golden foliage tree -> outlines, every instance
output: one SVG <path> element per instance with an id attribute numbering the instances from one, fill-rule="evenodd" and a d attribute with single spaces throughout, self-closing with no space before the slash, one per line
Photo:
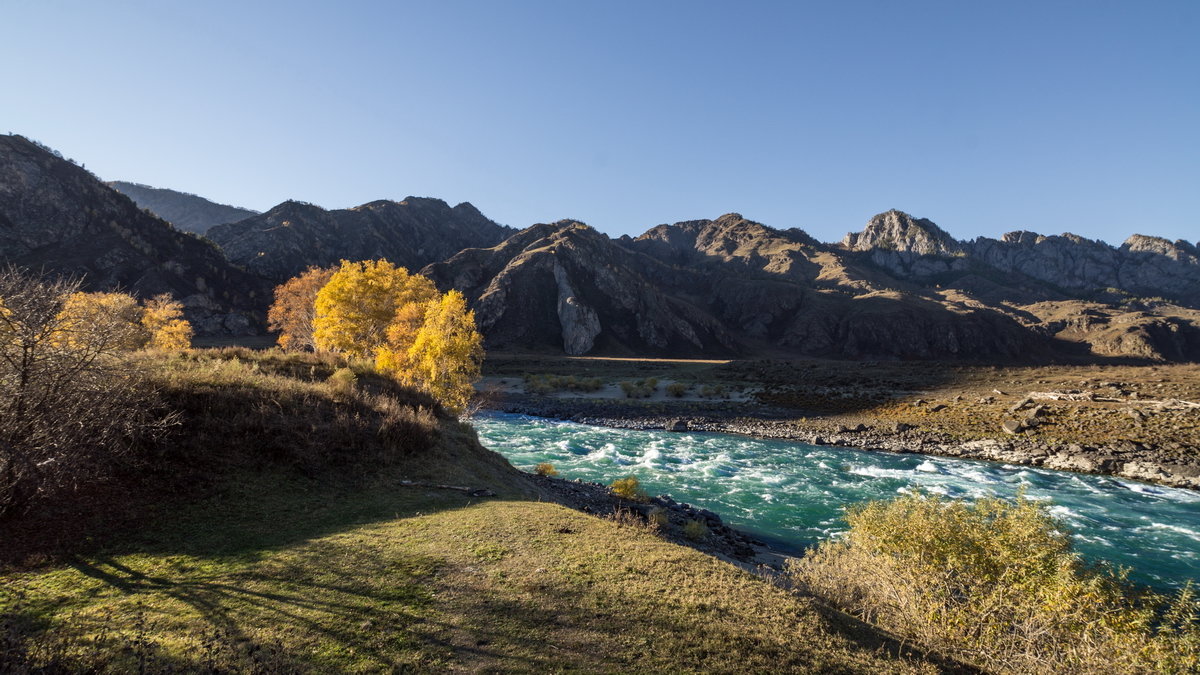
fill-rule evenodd
<path id="1" fill-rule="evenodd" d="M 268 325 L 270 330 L 279 332 L 278 346 L 288 351 L 316 350 L 314 335 L 315 306 L 318 293 L 329 281 L 335 272 L 334 268 L 321 268 L 313 266 L 301 274 L 276 287 L 274 294 L 274 301 L 268 312 Z"/>
<path id="2" fill-rule="evenodd" d="M 451 290 L 440 298 L 428 303 L 422 322 L 405 350 L 409 335 L 403 330 L 412 325 L 411 318 L 401 313 L 389 331 L 390 342 L 378 350 L 376 364 L 380 371 L 392 374 L 402 382 L 426 390 L 447 408 L 456 412 L 464 410 L 473 392 L 472 385 L 479 377 L 483 357 L 482 338 L 476 327 L 473 311 L 467 309 L 466 300 L 460 292 Z"/>
<path id="3" fill-rule="evenodd" d="M 142 327 L 149 333 L 149 342 L 147 346 L 151 349 L 167 351 L 179 351 L 190 347 L 193 330 L 189 322 L 183 319 L 182 304 L 172 299 L 169 294 L 161 294 L 146 301 L 141 320 Z"/>
<path id="4" fill-rule="evenodd" d="M 72 347 L 90 345 L 102 351 L 110 349 L 132 351 L 145 345 L 150 336 L 142 324 L 143 311 L 133 296 L 117 292 L 74 292 L 64 299 L 59 317 L 59 328 L 56 339 Z"/>
<path id="5" fill-rule="evenodd" d="M 397 318 L 398 313 L 410 305 L 420 306 L 437 297 L 436 289 L 430 280 L 384 260 L 355 262 L 344 261 L 316 295 L 313 339 L 317 349 L 340 352 L 355 358 L 372 358 L 387 339 L 388 329 Z"/>

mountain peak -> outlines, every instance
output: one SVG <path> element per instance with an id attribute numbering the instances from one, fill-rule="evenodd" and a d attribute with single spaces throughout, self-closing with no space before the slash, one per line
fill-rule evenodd
<path id="1" fill-rule="evenodd" d="M 960 253 L 963 249 L 961 243 L 928 219 L 916 218 L 900 210 L 892 209 L 871 218 L 861 233 L 848 233 L 841 243 L 844 247 L 851 250 L 864 251 L 879 249 L 909 252 L 921 255 L 939 255 Z"/>

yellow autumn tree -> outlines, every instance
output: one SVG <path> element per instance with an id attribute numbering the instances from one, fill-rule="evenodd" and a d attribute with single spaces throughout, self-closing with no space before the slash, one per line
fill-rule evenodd
<path id="1" fill-rule="evenodd" d="M 315 350 L 316 346 L 314 339 L 315 304 L 318 293 L 329 281 L 335 272 L 333 268 L 314 267 L 276 287 L 274 294 L 274 301 L 268 312 L 268 325 L 269 329 L 280 333 L 278 341 L 280 347 L 288 351 Z"/>
<path id="2" fill-rule="evenodd" d="M 148 348 L 166 351 L 179 351 L 190 347 L 193 330 L 189 322 L 183 319 L 182 304 L 172 299 L 169 294 L 161 294 L 146 301 L 141 318 L 141 325 L 149 334 Z"/>
<path id="3" fill-rule="evenodd" d="M 342 261 L 339 267 L 316 295 L 313 340 L 317 349 L 344 353 L 352 358 L 371 359 L 387 340 L 388 329 L 408 305 L 422 306 L 437 296 L 436 288 L 427 278 L 409 273 L 405 268 L 396 266 L 386 260 L 356 262 Z"/>
<path id="4" fill-rule="evenodd" d="M 75 347 L 85 345 L 102 352 L 114 350 L 136 350 L 145 345 L 150 337 L 142 322 L 143 312 L 136 299 L 126 293 L 112 292 L 75 292 L 65 297 L 62 304 L 55 339 L 59 344 Z"/>
<path id="5" fill-rule="evenodd" d="M 402 382 L 427 391 L 449 410 L 459 412 L 465 409 L 473 392 L 473 384 L 479 377 L 483 356 L 482 337 L 476 327 L 473 311 L 468 310 L 464 296 L 458 291 L 452 290 L 428 304 L 421 325 L 412 337 L 410 344 L 402 351 L 406 341 L 399 324 L 392 324 L 396 331 L 389 331 L 389 337 L 402 338 L 378 350 L 376 366 L 379 370 L 392 375 Z"/>

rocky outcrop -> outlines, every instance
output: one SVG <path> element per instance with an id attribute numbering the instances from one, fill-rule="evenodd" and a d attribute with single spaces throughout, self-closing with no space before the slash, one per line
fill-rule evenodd
<path id="1" fill-rule="evenodd" d="M 1105 293 L 1144 297 L 1165 297 L 1192 307 L 1200 307 L 1200 252 L 1192 243 L 1134 234 L 1120 248 L 1072 234 L 1046 236 L 1026 231 L 1009 232 L 1000 239 L 983 237 L 970 241 L 957 241 L 929 220 L 914 218 L 896 210 L 873 217 L 861 233 L 849 233 L 840 245 L 846 250 L 861 252 L 869 262 L 900 278 L 925 283 L 954 283 L 967 274 L 1002 280 L 1008 285 L 1023 286 L 1027 296 L 1031 284 L 1041 284 L 1040 299 L 1060 299 L 1064 292 L 1093 298 Z"/>
<path id="2" fill-rule="evenodd" d="M 591 351 L 601 330 L 601 326 L 596 312 L 582 302 L 577 296 L 571 285 L 565 269 L 556 260 L 553 269 L 558 291 L 558 315 L 563 338 L 563 349 L 567 355 L 583 355 Z"/>
<path id="3" fill-rule="evenodd" d="M 216 203 L 196 195 L 134 183 L 122 181 L 108 182 L 109 186 L 131 198 L 138 206 L 169 222 L 178 229 L 203 235 L 213 226 L 221 224 L 235 222 L 258 214 L 258 211 Z"/>
<path id="4" fill-rule="evenodd" d="M 87 290 L 123 290 L 144 297 L 167 292 L 183 302 L 186 315 L 200 334 L 249 334 L 261 329 L 261 313 L 269 302 L 270 284 L 229 264 L 215 247 L 140 209 L 130 199 L 100 182 L 95 176 L 52 151 L 17 135 L 0 136 L 0 262 L 81 278 Z"/>
<path id="5" fill-rule="evenodd" d="M 575 220 L 529 227 L 498 246 L 488 249 L 469 249 L 421 271 L 443 288 L 456 288 L 472 300 L 476 318 L 490 348 L 547 348 L 575 354 L 592 353 L 688 356 L 735 353 L 740 345 L 722 324 L 700 308 L 660 290 L 672 272 L 642 255 L 620 248 L 610 238 Z"/>
<path id="6" fill-rule="evenodd" d="M 285 202 L 260 215 L 212 228 L 207 234 L 225 253 L 229 259 L 253 272 L 282 282 L 312 266 L 328 266 L 344 260 L 385 259 L 413 270 L 450 257 L 466 248 L 493 246 L 515 232 L 488 219 L 471 204 L 463 203 L 453 207 L 438 199 L 409 197 L 399 202 L 380 200 L 349 209 L 327 210 L 311 204 L 294 201 Z"/>

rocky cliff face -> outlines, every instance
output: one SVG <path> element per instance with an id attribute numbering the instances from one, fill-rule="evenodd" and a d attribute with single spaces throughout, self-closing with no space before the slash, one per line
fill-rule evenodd
<path id="1" fill-rule="evenodd" d="M 443 260 L 466 248 L 494 246 L 515 231 L 489 220 L 468 202 L 451 207 L 442 200 L 410 197 L 400 202 L 381 200 L 350 209 L 328 210 L 306 203 L 291 201 L 278 205 L 266 213 L 237 222 L 213 227 L 207 236 L 219 245 L 230 260 L 257 274 L 279 281 L 286 280 L 313 265 L 328 266 L 343 259 L 356 260 L 385 258 L 396 264 L 415 270 L 433 262 Z"/>
<path id="2" fill-rule="evenodd" d="M 256 308 L 266 308 L 270 287 L 262 280 L 230 265 L 216 248 L 139 209 L 130 199 L 106 186 L 87 171 L 21 136 L 0 136 L 0 261 L 58 274 L 81 276 L 87 290 L 124 290 L 143 297 L 168 292 L 184 303 L 188 317 L 200 334 L 247 334 L 261 328 Z"/>
<path id="3" fill-rule="evenodd" d="M 203 235 L 213 226 L 221 224 L 235 222 L 256 215 L 257 211 L 215 203 L 199 196 L 167 189 L 156 188 L 146 185 L 121 181 L 108 182 L 110 187 L 129 197 L 140 207 L 149 211 L 172 224 L 178 229 Z"/>
<path id="4" fill-rule="evenodd" d="M 1009 284 L 1029 286 L 1029 282 L 1040 283 L 1042 299 L 1061 296 L 1063 292 L 1091 297 L 1108 290 L 1141 297 L 1166 297 L 1189 306 L 1200 307 L 1200 251 L 1191 243 L 1135 234 L 1119 248 L 1071 234 L 1048 236 L 1026 231 L 1009 232 L 1000 239 L 984 238 L 963 242 L 954 239 L 930 221 L 894 211 L 873 217 L 861 233 L 849 233 L 840 245 L 846 250 L 859 252 L 866 260 L 896 277 L 923 283 L 952 283 L 961 276 L 972 275 L 1006 279 Z"/>
<path id="5" fill-rule="evenodd" d="M 849 357 L 882 356 L 909 358 L 1014 356 L 1029 350 L 1045 349 L 1044 338 L 1001 313 L 950 301 L 923 297 L 914 289 L 888 291 L 867 272 L 846 268 L 838 255 L 798 230 L 779 231 L 730 213 L 712 221 L 696 221 L 656 227 L 642 237 L 615 242 L 579 222 L 569 221 L 529 228 L 493 249 L 471 249 L 422 270 L 441 286 L 462 289 L 473 301 L 480 324 L 493 348 L 559 348 L 571 354 L 727 355 L 769 352 Z"/>
<path id="6" fill-rule="evenodd" d="M 498 246 L 488 249 L 468 249 L 422 270 L 442 288 L 456 288 L 471 298 L 478 322 L 490 348 L 561 350 L 569 354 L 593 353 L 690 356 L 732 354 L 738 346 L 736 340 L 718 321 L 687 301 L 663 292 L 651 277 L 655 273 L 671 274 L 648 258 L 617 246 L 610 238 L 577 221 L 562 221 L 552 224 L 539 224 L 520 232 Z"/>

